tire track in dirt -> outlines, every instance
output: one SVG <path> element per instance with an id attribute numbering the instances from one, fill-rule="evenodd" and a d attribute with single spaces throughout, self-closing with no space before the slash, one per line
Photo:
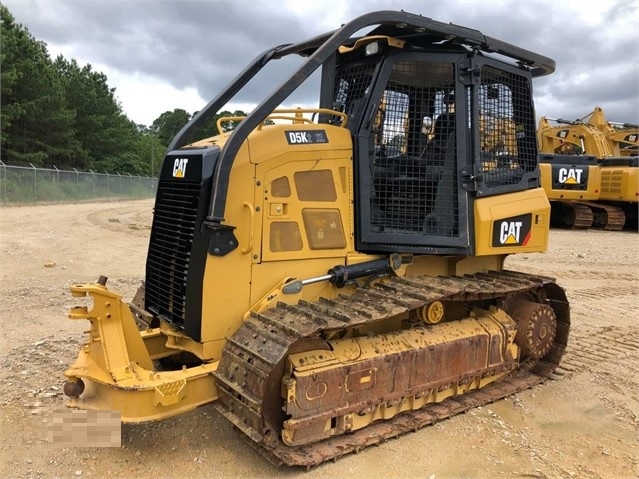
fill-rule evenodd
<path id="1" fill-rule="evenodd" d="M 152 220 L 152 207 L 144 205 L 128 205 L 117 208 L 107 209 L 101 210 L 87 215 L 88 222 L 96 226 L 118 232 L 123 232 L 127 234 L 145 237 L 149 236 Z"/>
<path id="2" fill-rule="evenodd" d="M 636 296 L 639 291 L 638 287 L 628 286 L 611 286 L 604 285 L 600 286 L 597 286 L 580 289 L 576 289 L 571 292 L 571 296 L 573 296 L 588 299 L 604 299 L 608 298 L 631 297 Z"/>
<path id="3" fill-rule="evenodd" d="M 609 326 L 596 329 L 583 329 L 571 332 L 567 350 L 561 364 L 558 369 L 566 373 L 582 373 L 587 371 L 608 372 L 615 367 L 624 367 L 635 372 L 639 371 L 639 332 L 636 328 Z"/>
<path id="4" fill-rule="evenodd" d="M 563 270 L 560 274 L 555 274 L 561 281 L 572 280 L 595 280 L 608 282 L 612 280 L 622 282 L 626 281 L 639 283 L 639 279 L 638 275 L 625 272 L 612 271 L 606 270 L 578 270 L 571 269 L 567 270 Z"/>
<path id="5" fill-rule="evenodd" d="M 613 412 L 616 420 L 621 421 L 622 428 L 630 428 L 639 434 L 639 409 L 636 399 L 627 400 L 629 392 L 639 390 L 639 329 L 632 327 L 607 326 L 595 329 L 584 328 L 573 333 L 561 365 L 556 371 L 556 375 L 568 380 L 577 378 L 584 379 L 594 385 L 588 393 L 594 395 Z M 626 455 L 630 463 L 636 462 L 636 455 Z"/>

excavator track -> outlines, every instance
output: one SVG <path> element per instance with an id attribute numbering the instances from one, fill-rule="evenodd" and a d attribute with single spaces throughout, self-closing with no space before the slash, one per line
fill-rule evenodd
<path id="1" fill-rule="evenodd" d="M 552 201 L 551 222 L 552 226 L 576 229 L 587 229 L 592 228 L 617 231 L 622 230 L 626 221 L 626 216 L 623 209 L 615 206 L 598 203 L 582 201 Z"/>
<path id="2" fill-rule="evenodd" d="M 580 204 L 591 209 L 593 212 L 593 220 L 592 227 L 600 229 L 617 231 L 622 230 L 626 221 L 626 216 L 622 208 L 598 203 L 588 202 L 580 202 Z"/>
<path id="3" fill-rule="evenodd" d="M 322 299 L 315 303 L 301 302 L 294 306 L 282 303 L 272 308 L 251 315 L 228 341 L 223 351 L 219 367 L 215 374 L 219 397 L 216 408 L 251 439 L 249 443 L 273 464 L 304 467 L 308 468 L 429 425 L 470 409 L 511 395 L 543 382 L 557 368 L 566 348 L 570 325 L 568 304 L 564 291 L 551 278 L 510 271 L 492 271 L 465 276 L 404 278 L 394 277 L 331 300 Z M 282 408 L 282 379 L 287 356 L 300 352 L 322 349 L 323 338 L 410 312 L 437 301 L 485 304 L 492 302 L 504 304 L 523 295 L 540 298 L 553 309 L 556 318 L 557 328 L 552 342 L 540 360 L 523 360 L 517 369 L 498 381 L 475 390 L 396 415 L 390 419 L 374 422 L 358 430 L 299 446 L 287 446 L 279 436 L 284 415 Z"/>
<path id="4" fill-rule="evenodd" d="M 594 219 L 593 212 L 589 207 L 578 202 L 553 201 L 551 204 L 551 225 L 555 227 L 575 229 L 587 229 L 592 227 Z"/>

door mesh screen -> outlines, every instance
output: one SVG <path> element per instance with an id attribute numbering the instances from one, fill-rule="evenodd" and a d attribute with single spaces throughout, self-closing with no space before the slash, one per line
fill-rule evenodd
<path id="1" fill-rule="evenodd" d="M 372 231 L 390 233 L 396 235 L 419 235 L 458 236 L 458 208 L 456 172 L 456 157 L 457 153 L 454 96 L 454 65 L 449 63 L 412 61 L 396 62 L 376 114 L 372 132 L 374 159 L 371 170 L 373 188 L 370 200 L 372 225 Z"/>
<path id="2" fill-rule="evenodd" d="M 365 106 L 374 71 L 376 67 L 375 63 L 349 65 L 338 72 L 334 88 L 333 96 L 335 109 L 345 112 L 349 115 L 348 128 L 356 128 L 356 120 Z"/>
<path id="3" fill-rule="evenodd" d="M 475 197 L 509 192 L 538 186 L 536 134 L 529 74 L 490 58 L 477 58 L 478 63 L 472 64 L 467 55 L 426 53 L 417 55 L 403 52 L 378 63 L 345 64 L 338 67 L 333 95 L 335 107 L 349 114 L 349 127 L 356 136 L 356 178 L 357 182 L 356 211 L 359 215 L 356 233 L 359 244 L 371 250 L 395 251 L 408 248 L 417 251 L 424 247 L 446 250 L 466 248 L 470 245 L 469 223 L 472 219 L 469 209 Z"/>

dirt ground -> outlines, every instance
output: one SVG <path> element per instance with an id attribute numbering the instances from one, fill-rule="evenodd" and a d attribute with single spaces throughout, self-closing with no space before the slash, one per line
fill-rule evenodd
<path id="1" fill-rule="evenodd" d="M 210 405 L 159 423 L 142 426 L 122 426 L 122 447 L 59 447 L 29 435 L 34 400 L 45 410 L 62 405 L 63 370 L 74 360 L 88 322 L 67 320 L 67 309 L 75 304 L 67 288 L 73 283 L 96 281 L 99 275 L 109 276 L 109 287 L 130 300 L 143 277 L 152 210 L 152 200 L 132 202 L 0 208 L 0 422 L 1 478 L 180 478 L 353 477 L 376 478 L 596 478 L 613 479 L 639 477 L 639 237 L 636 232 L 620 232 L 551 230 L 549 252 L 542 254 L 525 254 L 507 259 L 508 268 L 557 277 L 572 303 L 572 326 L 569 347 L 557 377 L 533 389 L 426 428 L 307 471 L 274 468 L 247 446 L 239 433 Z"/>

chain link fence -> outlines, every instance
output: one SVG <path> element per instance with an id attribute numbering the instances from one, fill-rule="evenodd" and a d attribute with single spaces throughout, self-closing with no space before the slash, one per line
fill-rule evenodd
<path id="1" fill-rule="evenodd" d="M 86 172 L 63 170 L 42 168 L 6 165 L 0 160 L 0 204 L 4 206 L 48 204 L 55 203 L 73 203 L 103 201 L 115 201 L 151 198 L 155 197 L 157 186 L 157 178 L 129 174 Z"/>

